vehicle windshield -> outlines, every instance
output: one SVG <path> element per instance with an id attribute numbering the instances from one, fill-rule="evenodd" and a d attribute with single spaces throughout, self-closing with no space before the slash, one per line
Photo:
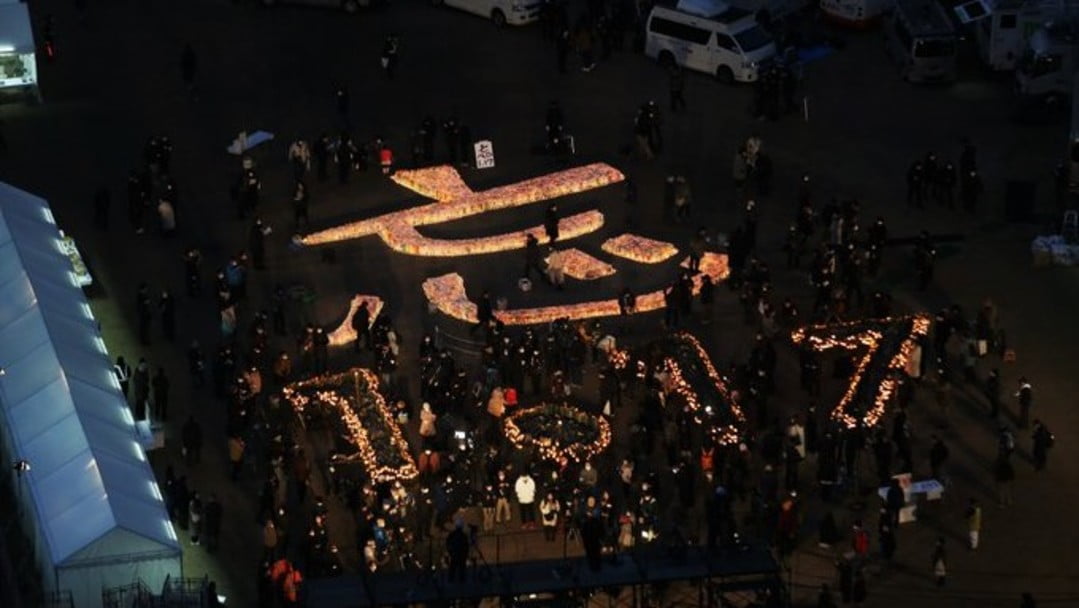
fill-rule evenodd
<path id="1" fill-rule="evenodd" d="M 949 39 L 919 39 L 914 41 L 914 56 L 921 58 L 948 57 L 954 55 L 955 51 L 954 42 Z"/>
<path id="2" fill-rule="evenodd" d="M 749 53 L 764 47 L 773 41 L 770 35 L 757 25 L 734 35 L 734 37 L 740 49 L 745 53 Z"/>

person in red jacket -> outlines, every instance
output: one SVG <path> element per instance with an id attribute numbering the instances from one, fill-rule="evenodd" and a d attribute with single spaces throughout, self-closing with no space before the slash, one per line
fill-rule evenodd
<path id="1" fill-rule="evenodd" d="M 797 507 L 794 492 L 780 502 L 780 511 L 777 523 L 777 542 L 781 555 L 789 555 L 793 550 L 796 544 L 796 538 L 799 525 Z"/>
<path id="2" fill-rule="evenodd" d="M 861 520 L 855 520 L 852 529 L 852 548 L 857 559 L 865 560 L 868 556 L 869 548 L 869 536 L 867 531 L 863 528 Z"/>
<path id="3" fill-rule="evenodd" d="M 380 140 L 378 149 L 379 161 L 382 172 L 385 175 L 389 175 L 393 173 L 394 156 L 392 150 L 387 143 Z"/>

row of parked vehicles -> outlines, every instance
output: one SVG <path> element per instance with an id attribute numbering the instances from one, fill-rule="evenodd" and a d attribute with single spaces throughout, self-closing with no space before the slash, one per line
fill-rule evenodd
<path id="1" fill-rule="evenodd" d="M 950 82 L 956 79 L 958 45 L 962 35 L 973 37 L 984 65 L 994 71 L 1015 71 L 1015 89 L 1021 95 L 1035 97 L 1071 95 L 1079 68 L 1079 0 L 968 0 L 948 9 L 937 0 L 821 0 L 821 12 L 836 23 L 862 28 L 881 26 L 885 49 L 898 67 L 901 77 L 910 82 Z M 720 0 L 679 0 L 675 5 L 655 5 L 646 23 L 646 54 L 662 63 L 675 63 L 714 75 L 722 81 L 754 82 L 761 68 L 774 59 L 778 48 L 761 26 L 760 10 L 740 3 L 754 0 L 732 0 L 729 5 Z M 794 2 L 767 2 L 773 18 L 782 17 L 776 6 L 792 11 L 800 8 Z"/>
<path id="2" fill-rule="evenodd" d="M 994 71 L 1015 71 L 1017 91 L 1033 96 L 1070 95 L 1079 65 L 1079 0 L 967 0 L 947 9 L 939 0 L 819 0 L 822 14 L 836 23 L 857 28 L 882 27 L 885 48 L 904 79 L 913 82 L 947 82 L 955 79 L 958 41 L 964 29 L 974 36 L 983 62 Z M 754 82 L 780 51 L 764 25 L 805 8 L 810 0 L 658 0 L 645 18 L 645 54 L 665 65 L 676 65 L 713 75 L 722 82 Z M 544 0 L 427 0 L 436 5 L 445 5 L 487 18 L 499 26 L 528 24 L 540 19 Z M 266 5 L 301 4 L 338 7 L 349 13 L 386 0 L 259 0 Z"/>

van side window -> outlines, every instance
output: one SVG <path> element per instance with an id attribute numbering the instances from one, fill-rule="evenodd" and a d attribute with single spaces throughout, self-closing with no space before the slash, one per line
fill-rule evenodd
<path id="1" fill-rule="evenodd" d="M 718 47 L 727 50 L 734 52 L 738 52 L 737 46 L 732 38 L 728 35 L 716 32 L 716 42 Z"/>
<path id="2" fill-rule="evenodd" d="M 707 44 L 711 35 L 710 31 L 659 17 L 653 17 L 650 23 L 650 31 L 654 33 L 668 36 L 692 43 L 699 44 Z"/>
<path id="3" fill-rule="evenodd" d="M 1000 16 L 999 25 L 1001 29 L 1014 29 L 1017 25 L 1017 15 L 1013 14 L 1005 14 Z"/>

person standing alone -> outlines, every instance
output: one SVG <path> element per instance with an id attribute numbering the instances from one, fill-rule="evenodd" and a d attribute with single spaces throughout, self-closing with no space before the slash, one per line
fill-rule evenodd
<path id="1" fill-rule="evenodd" d="M 181 55 L 181 74 L 183 82 L 188 94 L 192 100 L 196 100 L 195 91 L 195 81 L 198 65 L 198 61 L 197 56 L 190 44 L 185 44 L 184 48 Z"/>
<path id="2" fill-rule="evenodd" d="M 970 498 L 965 515 L 968 525 L 969 543 L 969 547 L 972 551 L 977 549 L 980 541 L 980 532 L 982 521 L 982 513 L 980 505 L 975 498 Z"/>
<path id="3" fill-rule="evenodd" d="M 941 535 L 938 539 L 931 557 L 931 564 L 935 580 L 938 587 L 942 587 L 946 584 L 947 568 L 946 563 L 945 538 Z"/>
<path id="4" fill-rule="evenodd" d="M 536 485 L 532 477 L 525 470 L 516 481 L 514 488 L 516 496 L 520 509 L 520 518 L 522 528 L 529 529 L 535 527 L 535 501 Z"/>
<path id="5" fill-rule="evenodd" d="M 384 42 L 381 58 L 381 64 L 385 73 L 387 80 L 393 80 L 398 59 L 398 54 L 399 44 L 396 35 L 388 35 Z"/>
<path id="6" fill-rule="evenodd" d="M 1019 379 L 1019 388 L 1015 394 L 1020 408 L 1019 417 L 1019 428 L 1028 428 L 1030 412 L 1033 400 L 1033 393 L 1032 386 L 1028 379 L 1024 376 Z"/>
<path id="7" fill-rule="evenodd" d="M 676 64 L 671 67 L 669 83 L 670 101 L 670 109 L 673 114 L 686 109 L 686 103 L 684 95 L 685 81 L 685 77 L 683 69 Z"/>

